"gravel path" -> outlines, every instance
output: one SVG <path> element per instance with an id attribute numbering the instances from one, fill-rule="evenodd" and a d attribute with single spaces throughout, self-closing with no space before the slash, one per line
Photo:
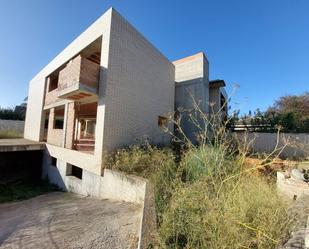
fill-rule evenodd
<path id="1" fill-rule="evenodd" d="M 141 212 L 141 207 L 132 204 L 107 200 L 100 200 L 87 197 L 83 197 L 69 193 L 51 193 L 24 201 L 0 205 L 0 249 L 6 248 L 41 249 L 46 248 L 50 249 L 73 248 L 93 249 L 100 248 L 106 249 L 135 248 L 138 240 L 137 235 Z"/>

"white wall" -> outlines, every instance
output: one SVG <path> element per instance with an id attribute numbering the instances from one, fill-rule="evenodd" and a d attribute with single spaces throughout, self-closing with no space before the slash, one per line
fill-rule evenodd
<path id="1" fill-rule="evenodd" d="M 112 9 L 110 9 L 106 12 L 87 29 L 81 34 L 60 53 L 46 66 L 32 79 L 29 85 L 29 89 L 28 98 L 24 137 L 32 140 L 39 141 L 40 139 L 41 131 L 43 127 L 43 120 L 42 113 L 44 100 L 44 96 L 45 80 L 48 75 L 65 63 L 98 38 L 104 34 L 103 39 L 106 39 L 102 42 L 106 45 L 106 40 L 109 40 L 109 32 Z M 108 52 L 108 48 L 105 47 L 105 54 L 109 53 Z M 102 56 L 106 59 L 108 57 Z M 108 62 L 103 62 L 106 64 Z"/>
<path id="2" fill-rule="evenodd" d="M 309 134 L 303 133 L 280 133 L 279 140 L 276 133 L 242 133 L 234 132 L 241 140 L 247 135 L 247 141 L 253 141 L 251 148 L 254 152 L 265 153 L 270 153 L 276 148 L 276 144 L 278 140 L 278 149 L 288 143 L 288 144 L 282 152 L 280 156 L 284 158 L 293 158 L 304 157 L 309 156 Z"/>
<path id="3" fill-rule="evenodd" d="M 113 150 L 119 147 L 135 143 L 148 136 L 153 143 L 168 143 L 169 137 L 161 131 L 158 125 L 158 116 L 163 116 L 174 110 L 174 66 L 152 45 L 124 19 L 120 16 L 117 12 L 113 11 L 111 30 L 109 58 L 107 73 L 107 81 L 103 99 L 105 107 L 103 146 L 104 151 L 108 151 Z"/>

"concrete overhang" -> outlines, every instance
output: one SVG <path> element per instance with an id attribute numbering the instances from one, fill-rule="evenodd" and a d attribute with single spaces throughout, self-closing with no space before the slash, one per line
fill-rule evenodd
<path id="1" fill-rule="evenodd" d="M 0 139 L 0 152 L 5 152 L 24 151 L 29 151 L 44 150 L 45 148 L 45 143 L 41 142 L 38 142 L 26 139 L 20 138 L 22 139 Z"/>
<path id="2" fill-rule="evenodd" d="M 58 97 L 60 98 L 74 100 L 78 100 L 89 97 L 96 97 L 97 99 L 97 89 L 93 87 L 88 86 L 85 84 L 80 83 L 82 82 L 75 82 L 75 83 L 65 87 L 66 88 L 60 89 L 58 91 Z"/>

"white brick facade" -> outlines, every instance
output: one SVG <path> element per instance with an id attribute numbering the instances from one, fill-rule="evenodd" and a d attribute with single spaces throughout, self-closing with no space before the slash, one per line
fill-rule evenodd
<path id="1" fill-rule="evenodd" d="M 131 25 L 113 9 L 109 10 L 78 37 L 30 81 L 24 137 L 31 140 L 42 141 L 44 130 L 45 112 L 49 114 L 49 121 L 47 138 L 46 155 L 57 158 L 62 172 L 58 176 L 63 179 L 67 165 L 71 164 L 95 175 L 101 175 L 104 154 L 121 147 L 140 142 L 146 139 L 155 144 L 168 144 L 171 138 L 159 128 L 158 121 L 159 116 L 164 116 L 175 110 L 175 101 L 177 106 L 192 107 L 187 89 L 192 90 L 193 94 L 202 102 L 204 111 L 208 112 L 209 93 L 208 62 L 203 53 L 198 54 L 172 63 L 166 58 Z M 66 89 L 68 79 L 95 87 L 98 91 L 86 101 L 84 99 L 84 104 L 96 104 L 95 129 L 95 139 L 93 153 L 87 153 L 74 150 L 73 141 L 77 136 L 76 128 L 80 126 L 78 118 L 78 110 L 83 101 L 72 98 L 70 89 Z M 101 57 L 96 61 L 94 57 L 87 66 L 82 67 L 86 49 L 92 45 L 96 48 L 98 40 L 100 47 L 96 53 Z M 54 129 L 54 110 L 60 105 L 64 107 L 63 129 Z M 55 80 L 56 73 L 58 73 L 58 86 L 53 90 L 49 89 L 49 79 L 52 74 Z M 51 178 L 55 176 L 55 167 L 51 170 L 44 169 Z M 64 95 L 58 94 L 62 88 L 69 91 Z M 78 93 L 85 94 L 81 89 L 75 89 Z M 73 59 L 71 66 L 67 63 Z M 53 167 L 46 163 L 45 167 Z M 98 81 L 98 67 L 100 73 Z M 86 74 L 86 78 L 80 77 Z M 85 73 L 84 68 L 88 68 Z"/>

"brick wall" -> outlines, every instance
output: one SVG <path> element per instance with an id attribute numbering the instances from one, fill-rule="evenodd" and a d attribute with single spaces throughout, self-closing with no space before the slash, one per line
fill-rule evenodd
<path id="1" fill-rule="evenodd" d="M 48 129 L 47 138 L 47 143 L 54 144 L 52 145 L 62 146 L 63 130 L 61 129 L 54 129 L 53 126 L 54 124 L 55 108 L 51 108 L 50 110 L 49 117 Z"/>
<path id="2" fill-rule="evenodd" d="M 97 64 L 91 61 L 81 57 L 81 55 L 78 55 L 69 62 L 65 67 L 65 68 L 60 71 L 59 76 L 59 89 L 61 89 L 66 88 L 66 87 L 76 83 L 79 82 L 88 86 L 93 87 L 97 87 L 99 76 L 100 65 Z"/>
<path id="3" fill-rule="evenodd" d="M 62 69 L 59 73 L 59 77 L 58 88 L 61 89 L 65 88 L 73 83 L 75 83 L 79 82 L 80 77 L 81 59 L 81 55 L 77 56 L 73 59 L 66 65 L 64 69 Z"/>
<path id="4" fill-rule="evenodd" d="M 44 106 L 46 106 L 56 103 L 60 101 L 62 101 L 62 99 L 58 98 L 58 89 L 55 89 L 49 92 L 48 91 L 50 82 L 50 78 L 48 76 L 46 84 L 45 95 Z"/>
<path id="5" fill-rule="evenodd" d="M 96 88 L 98 84 L 99 80 L 100 72 L 100 65 L 97 64 L 91 61 L 86 59 L 82 59 L 81 64 L 80 82 L 88 86 Z"/>

